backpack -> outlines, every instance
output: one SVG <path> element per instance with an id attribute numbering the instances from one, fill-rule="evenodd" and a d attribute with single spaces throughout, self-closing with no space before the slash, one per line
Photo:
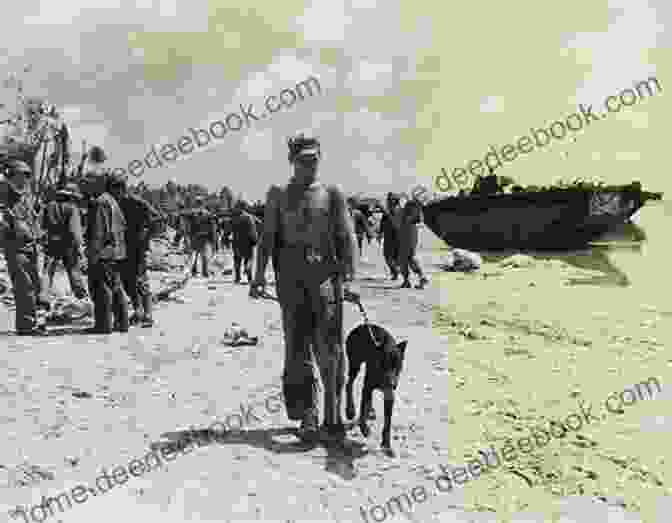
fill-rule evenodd
<path id="1" fill-rule="evenodd" d="M 213 218 L 208 211 L 197 211 L 191 215 L 191 232 L 193 237 L 202 238 L 209 237 L 212 233 Z"/>

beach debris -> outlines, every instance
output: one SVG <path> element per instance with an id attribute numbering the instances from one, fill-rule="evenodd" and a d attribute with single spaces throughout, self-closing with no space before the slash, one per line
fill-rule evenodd
<path id="1" fill-rule="evenodd" d="M 172 294 L 184 288 L 188 282 L 190 278 L 189 271 L 181 277 L 172 281 L 170 281 L 160 290 L 153 295 L 153 300 L 155 303 L 161 301 L 165 301 L 171 298 Z"/>
<path id="2" fill-rule="evenodd" d="M 45 321 L 50 324 L 63 324 L 93 316 L 93 304 L 88 300 L 79 300 L 71 296 L 58 298 L 52 303 L 50 312 L 46 316 Z"/>
<path id="3" fill-rule="evenodd" d="M 259 338 L 256 336 L 253 337 L 249 335 L 248 330 L 237 323 L 233 322 L 225 331 L 221 343 L 225 345 L 235 347 L 248 345 L 253 346 L 258 344 Z"/>
<path id="4" fill-rule="evenodd" d="M 529 268 L 535 266 L 535 259 L 528 255 L 516 254 L 501 261 L 499 264 L 500 267 L 509 268 Z"/>
<path id="5" fill-rule="evenodd" d="M 91 394 L 85 391 L 74 391 L 72 394 L 73 397 L 80 399 L 89 399 L 93 397 Z"/>
<path id="6" fill-rule="evenodd" d="M 49 481 L 55 479 L 55 475 L 42 467 L 24 462 L 11 469 L 7 469 L 9 473 L 9 482 L 10 488 L 19 487 L 26 487 L 33 486 L 45 480 Z"/>
<path id="7" fill-rule="evenodd" d="M 482 264 L 482 258 L 478 253 L 472 252 L 464 249 L 454 248 L 444 257 L 441 264 L 441 268 L 446 271 L 461 272 L 470 272 L 479 270 Z"/>

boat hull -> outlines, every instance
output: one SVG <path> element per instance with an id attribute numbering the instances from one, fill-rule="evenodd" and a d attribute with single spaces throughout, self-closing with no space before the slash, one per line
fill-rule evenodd
<path id="1" fill-rule="evenodd" d="M 424 206 L 424 221 L 429 229 L 451 246 L 469 249 L 500 249 L 521 248 L 546 249 L 569 248 L 582 246 L 606 233 L 615 226 L 625 223 L 647 200 L 640 191 L 621 190 L 588 191 L 567 189 L 547 191 L 452 197 L 429 203 Z"/>

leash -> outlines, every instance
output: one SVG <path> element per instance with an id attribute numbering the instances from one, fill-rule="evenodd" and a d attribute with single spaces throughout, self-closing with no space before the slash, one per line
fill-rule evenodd
<path id="1" fill-rule="evenodd" d="M 359 296 L 352 293 L 348 293 L 344 298 L 348 301 L 357 305 L 363 318 L 363 322 L 366 326 L 368 330 L 370 336 L 373 342 L 376 347 L 380 347 L 382 345 L 382 341 L 378 341 L 375 337 L 368 316 Z"/>

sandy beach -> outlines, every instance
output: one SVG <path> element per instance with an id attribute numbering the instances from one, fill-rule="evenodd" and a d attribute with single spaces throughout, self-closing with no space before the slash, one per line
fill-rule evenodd
<path id="1" fill-rule="evenodd" d="M 30 339 L 5 334 L 12 328 L 12 311 L 0 309 L 2 444 L 0 448 L 0 511 L 8 521 L 24 521 L 6 514 L 18 506 L 29 507 L 79 484 L 92 485 L 103 469 L 112 469 L 228 416 L 256 404 L 254 414 L 240 432 L 191 451 L 110 491 L 45 520 L 69 522 L 113 521 L 364 521 L 361 506 L 371 522 L 370 508 L 421 485 L 433 494 L 424 502 L 414 504 L 409 514 L 387 514 L 384 521 L 584 521 L 587 513 L 611 521 L 657 521 L 670 487 L 665 408 L 670 397 L 670 321 L 672 310 L 667 294 L 635 278 L 633 285 L 578 285 L 601 275 L 557 258 L 521 258 L 523 267 L 503 267 L 499 257 L 487 257 L 481 270 L 471 274 L 441 272 L 438 267 L 446 249 L 425 230 L 421 260 L 433 278 L 429 289 L 401 291 L 386 276 L 381 254 L 375 243 L 366 249 L 357 283 L 370 319 L 410 342 L 393 417 L 393 445 L 399 456 L 389 459 L 379 450 L 381 418 L 374 422 L 368 441 L 353 427 L 344 448 L 301 449 L 277 400 L 283 355 L 279 305 L 272 301 L 249 301 L 246 286 L 233 285 L 231 276 L 191 281 L 182 293 L 157 308 L 158 327 L 105 337 L 70 334 Z M 578 411 L 580 402 L 593 404 L 596 420 L 449 493 L 435 494 L 435 480 L 443 467 L 460 466 L 483 450 L 529 433 L 530 428 Z M 604 398 L 655 376 L 663 387 L 655 398 L 626 407 L 622 416 L 605 412 Z M 230 347 L 222 343 L 223 331 L 235 321 L 261 340 L 258 346 Z M 346 303 L 346 332 L 362 320 L 356 308 Z M 648 211 L 659 224 L 664 208 Z M 375 394 L 374 403 L 382 414 L 382 398 Z"/>

